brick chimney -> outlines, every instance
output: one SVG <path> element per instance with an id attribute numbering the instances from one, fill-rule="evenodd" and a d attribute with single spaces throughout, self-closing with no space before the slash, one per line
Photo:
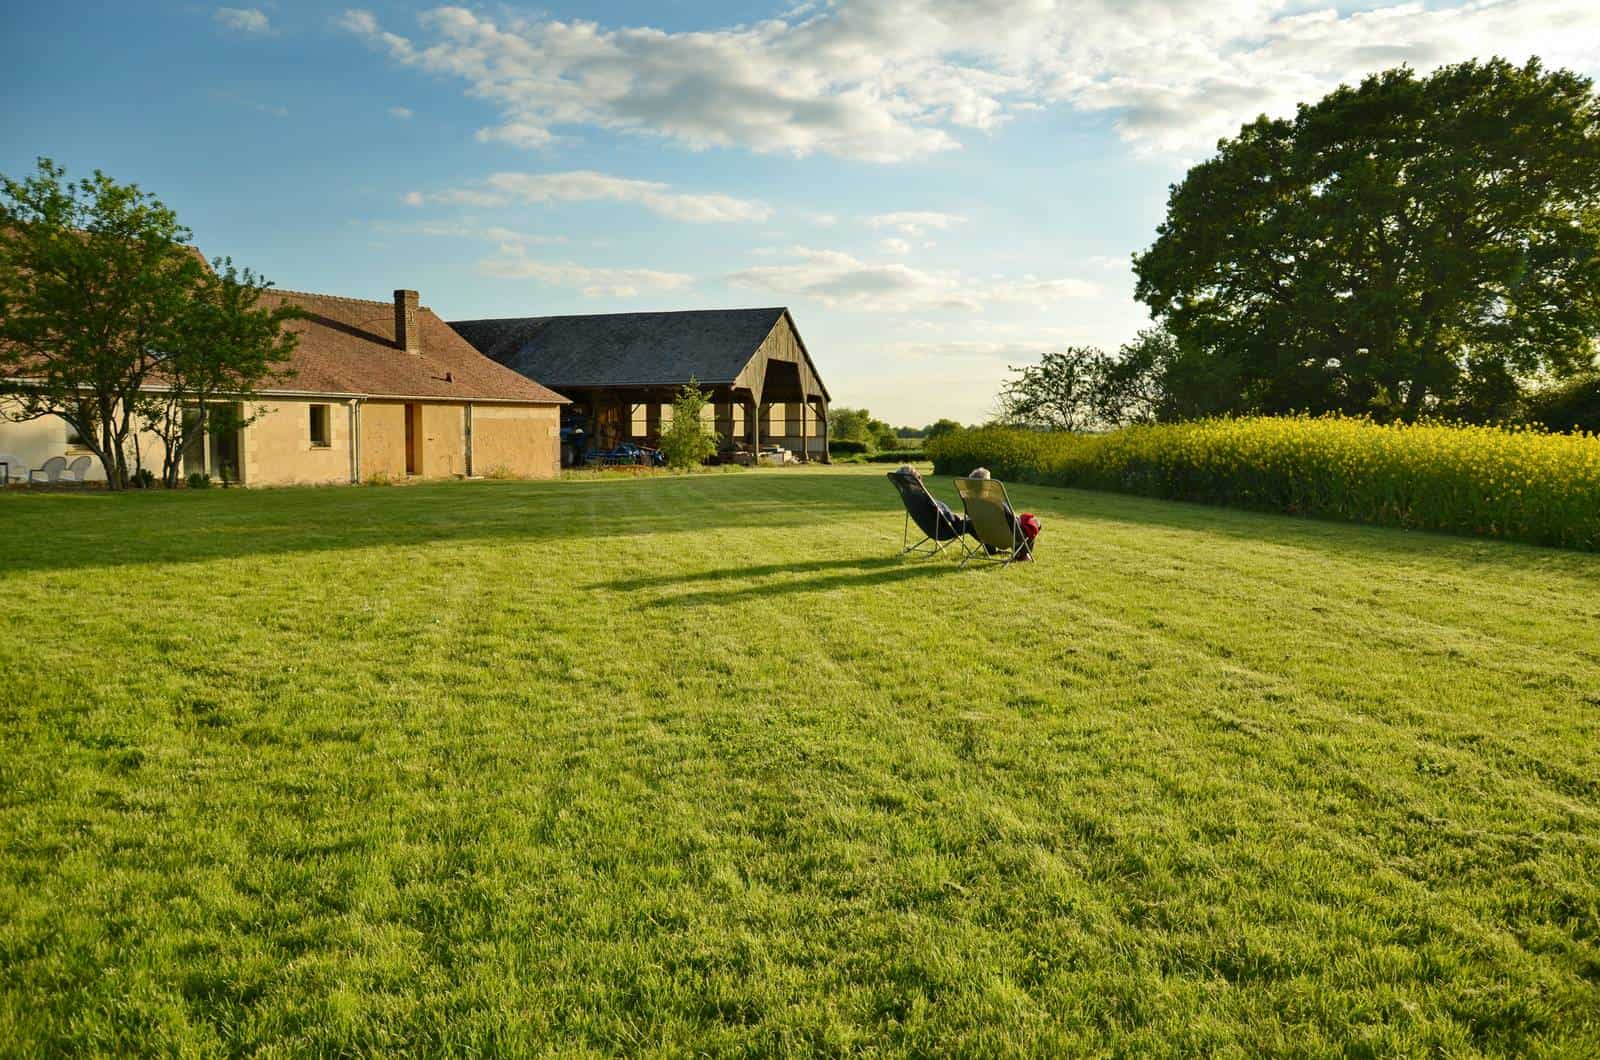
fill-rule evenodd
<path id="1" fill-rule="evenodd" d="M 396 290 L 394 294 L 396 346 L 408 353 L 421 354 L 421 343 L 419 323 L 419 293 L 413 290 Z"/>

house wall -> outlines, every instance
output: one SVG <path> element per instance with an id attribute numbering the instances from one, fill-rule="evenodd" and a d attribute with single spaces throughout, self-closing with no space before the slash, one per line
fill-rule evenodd
<path id="1" fill-rule="evenodd" d="M 503 472 L 520 477 L 543 478 L 555 477 L 559 469 L 559 409 L 555 407 L 502 406 L 475 404 L 472 412 L 473 472 L 479 476 Z"/>
<path id="2" fill-rule="evenodd" d="M 347 484 L 351 479 L 351 429 L 349 401 L 272 398 L 252 405 L 245 412 L 255 417 L 240 437 L 240 462 L 244 485 Z M 559 409 L 554 406 L 478 405 L 473 407 L 473 471 L 480 476 L 501 469 L 518 477 L 553 478 L 559 471 Z M 69 429 L 65 421 L 53 416 L 17 423 L 0 419 L 0 459 L 9 461 L 11 481 L 27 481 L 27 472 L 55 456 L 90 456 L 89 481 L 104 481 L 100 463 L 87 449 L 67 445 Z M 405 403 L 372 401 L 360 404 L 359 473 L 363 480 L 381 473 L 397 479 L 406 478 Z M 447 478 L 467 471 L 465 404 L 421 403 L 421 478 Z M 159 474 L 164 450 L 158 435 L 140 431 L 136 438 L 143 466 Z M 328 405 L 329 445 L 311 444 L 311 405 Z M 18 406 L 9 399 L 0 399 L 0 413 Z M 129 441 L 129 467 L 134 467 L 134 438 Z"/>
<path id="3" fill-rule="evenodd" d="M 12 482 L 27 481 L 29 469 L 40 468 L 50 457 L 63 456 L 70 462 L 81 456 L 89 456 L 91 463 L 86 477 L 88 481 L 104 482 L 104 474 L 99 460 L 88 448 L 68 443 L 69 427 L 65 420 L 52 415 L 22 422 L 11 422 L 6 414 L 19 411 L 22 406 L 13 399 L 0 397 L 0 459 L 9 464 L 9 477 Z M 159 476 L 165 452 L 161 438 L 149 432 L 138 431 L 129 436 L 126 456 L 129 470 L 141 465 Z"/>
<path id="4" fill-rule="evenodd" d="M 351 450 L 349 406 L 348 402 L 273 399 L 251 406 L 249 413 L 256 417 L 244 430 L 241 442 L 244 485 L 250 486 L 345 483 L 350 482 Z M 330 436 L 328 446 L 314 446 L 311 440 L 310 409 L 313 404 L 327 404 Z"/>
<path id="5" fill-rule="evenodd" d="M 442 478 L 466 474 L 466 460 L 465 415 L 464 404 L 421 404 L 422 448 L 419 475 L 425 478 Z"/>
<path id="6" fill-rule="evenodd" d="M 404 403 L 368 401 L 360 405 L 360 475 L 363 481 L 381 475 L 393 479 L 403 479 L 406 475 L 405 430 L 405 407 Z"/>

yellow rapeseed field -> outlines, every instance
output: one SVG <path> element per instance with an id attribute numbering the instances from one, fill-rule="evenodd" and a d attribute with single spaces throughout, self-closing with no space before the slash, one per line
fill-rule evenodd
<path id="1" fill-rule="evenodd" d="M 1588 434 L 1556 435 L 1534 429 L 1446 424 L 1382 425 L 1365 420 L 1330 417 L 1256 417 L 1130 428 L 1103 436 L 988 428 L 948 435 L 931 441 L 927 448 L 940 472 L 962 474 L 980 464 L 1013 479 L 1265 509 L 1404 527 L 1488 536 L 1600 551 L 1600 437 Z"/>

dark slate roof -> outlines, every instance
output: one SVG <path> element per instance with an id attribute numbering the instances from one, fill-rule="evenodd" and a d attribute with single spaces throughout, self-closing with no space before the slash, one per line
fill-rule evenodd
<path id="1" fill-rule="evenodd" d="M 484 355 L 548 386 L 561 388 L 679 384 L 694 380 L 708 385 L 733 382 L 786 311 L 781 307 L 750 309 L 628 313 L 453 321 L 449 324 Z"/>

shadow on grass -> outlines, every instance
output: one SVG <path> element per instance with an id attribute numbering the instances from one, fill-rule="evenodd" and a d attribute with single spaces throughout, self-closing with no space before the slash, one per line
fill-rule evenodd
<path id="1" fill-rule="evenodd" d="M 758 598 L 887 584 L 952 573 L 958 569 L 953 562 L 906 560 L 895 556 L 881 559 L 854 559 L 731 567 L 688 573 L 620 579 L 586 585 L 585 589 L 630 592 L 700 586 L 693 591 L 663 596 L 643 602 L 646 608 L 674 608 Z M 809 575 L 802 577 L 783 577 L 787 575 Z"/>
<path id="2" fill-rule="evenodd" d="M 903 512 L 894 491 L 878 475 L 851 471 L 779 472 L 671 477 L 437 484 L 389 488 L 334 487 L 301 489 L 61 493 L 0 497 L 0 572 L 68 570 L 440 544 L 544 544 L 577 541 L 604 543 L 658 534 L 780 529 L 830 535 L 844 523 L 880 519 L 897 541 Z M 1047 524 L 1043 560 L 1098 528 L 1164 529 L 1355 558 L 1565 570 L 1583 576 L 1600 576 L 1600 556 L 1463 537 L 1372 527 L 1121 495 L 1041 486 L 1015 486 L 1011 493 L 1020 508 L 1037 511 Z M 722 581 L 804 570 L 803 564 L 728 571 Z M 948 479 L 930 479 L 935 493 L 954 501 Z M 871 558 L 841 564 L 861 569 Z M 650 587 L 643 578 L 630 588 Z"/>
<path id="3" fill-rule="evenodd" d="M 887 518 L 898 515 L 898 502 L 872 479 L 844 473 L 769 473 L 532 482 L 444 483 L 388 488 L 341 487 L 20 497 L 0 500 L 0 571 L 60 570 L 434 544 L 547 544 L 568 541 L 603 542 L 658 534 L 747 529 L 816 528 L 881 512 Z"/>

